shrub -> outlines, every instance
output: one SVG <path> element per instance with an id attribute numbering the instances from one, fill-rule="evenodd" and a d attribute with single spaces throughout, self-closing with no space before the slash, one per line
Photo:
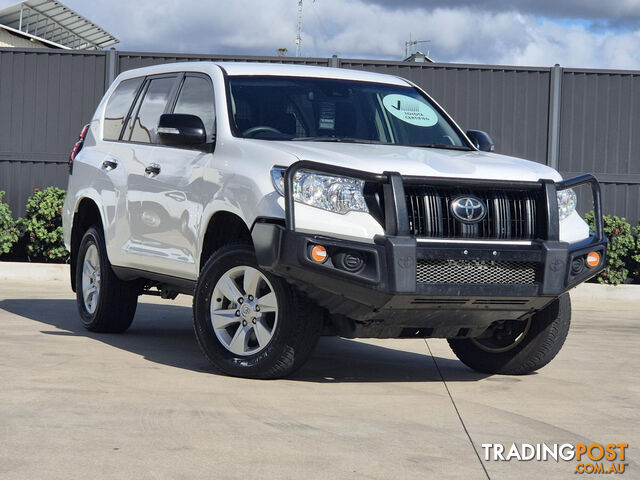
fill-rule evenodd
<path id="1" fill-rule="evenodd" d="M 25 218 L 21 220 L 27 240 L 27 254 L 31 260 L 56 262 L 61 263 L 67 261 L 69 254 L 63 243 L 63 234 L 61 213 L 66 192 L 56 187 L 49 187 L 43 190 L 36 189 L 27 202 Z"/>
<path id="2" fill-rule="evenodd" d="M 597 278 L 600 283 L 607 284 L 617 285 L 625 282 L 629 276 L 631 257 L 632 253 L 636 250 L 636 242 L 631 225 L 623 218 L 611 215 L 606 215 L 603 217 L 604 223 L 604 232 L 609 241 L 607 252 L 607 265 L 603 271 Z M 594 216 L 593 211 L 584 216 L 592 231 L 594 230 Z"/>
<path id="3" fill-rule="evenodd" d="M 634 228 L 635 243 L 634 248 L 632 252 L 633 268 L 632 275 L 635 283 L 640 283 L 640 224 Z"/>
<path id="4" fill-rule="evenodd" d="M 19 240 L 18 230 L 16 227 L 16 223 L 12 217 L 12 213 L 8 205 L 3 200 L 6 193 L 5 191 L 0 191 L 0 255 L 7 254 L 10 252 L 13 246 Z"/>

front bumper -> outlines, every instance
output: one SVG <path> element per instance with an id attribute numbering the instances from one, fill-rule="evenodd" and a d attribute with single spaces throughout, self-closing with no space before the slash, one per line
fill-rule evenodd
<path id="1" fill-rule="evenodd" d="M 332 314 L 340 334 L 346 336 L 396 337 L 417 335 L 448 338 L 477 336 L 494 321 L 525 318 L 542 309 L 550 302 L 573 287 L 600 272 L 605 264 L 607 242 L 602 232 L 599 186 L 593 177 L 584 177 L 549 186 L 547 239 L 528 242 L 514 242 L 417 239 L 405 233 L 402 207 L 403 203 L 402 180 L 390 175 L 385 220 L 386 235 L 376 237 L 373 244 L 329 237 L 324 235 L 296 232 L 290 188 L 286 189 L 287 221 L 285 226 L 274 223 L 256 223 L 252 235 L 259 265 L 292 283 Z M 558 241 L 556 189 L 574 186 L 582 183 L 590 183 L 593 188 L 596 217 L 596 234 L 576 245 Z M 303 168 L 335 173 L 335 167 L 299 162 L 289 169 L 285 186 L 290 187 L 294 172 Z M 601 263 L 595 268 L 575 268 L 588 253 L 594 251 L 600 253 Z M 309 251 L 315 245 L 322 245 L 328 250 L 328 260 L 322 264 L 312 260 Z M 346 253 L 361 258 L 363 266 L 350 272 L 341 260 Z M 421 272 L 436 265 L 444 275 L 436 278 Z M 506 280 L 491 275 L 496 271 L 517 273 Z"/>

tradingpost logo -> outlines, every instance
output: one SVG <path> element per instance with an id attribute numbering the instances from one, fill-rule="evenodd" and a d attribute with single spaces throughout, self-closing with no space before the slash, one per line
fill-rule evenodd
<path id="1" fill-rule="evenodd" d="M 577 462 L 574 466 L 574 474 L 624 474 L 629 463 L 625 463 L 627 443 L 615 443 L 601 444 L 597 443 L 587 444 L 580 443 L 574 444 L 517 444 L 513 443 L 508 447 L 503 444 L 486 443 L 481 445 L 484 452 L 484 461 L 537 461 L 541 462 L 556 461 Z"/>

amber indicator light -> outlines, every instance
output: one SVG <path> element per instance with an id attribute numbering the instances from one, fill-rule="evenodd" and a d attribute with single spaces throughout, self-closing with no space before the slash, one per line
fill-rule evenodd
<path id="1" fill-rule="evenodd" d="M 600 261 L 600 254 L 597 252 L 591 252 L 587 255 L 586 262 L 589 267 L 595 267 L 599 265 Z"/>
<path id="2" fill-rule="evenodd" d="M 323 263 L 327 258 L 327 252 L 325 247 L 320 245 L 316 245 L 312 247 L 311 252 L 311 258 L 315 261 L 319 263 Z"/>

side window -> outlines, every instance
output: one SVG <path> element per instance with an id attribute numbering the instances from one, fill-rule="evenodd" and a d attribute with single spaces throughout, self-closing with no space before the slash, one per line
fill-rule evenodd
<path id="1" fill-rule="evenodd" d="M 156 143 L 156 131 L 160 116 L 165 110 L 173 86 L 175 81 L 175 77 L 164 77 L 150 80 L 149 84 L 135 120 L 132 133 L 130 140 L 135 142 L 148 143 Z"/>
<path id="2" fill-rule="evenodd" d="M 211 82 L 202 77 L 196 76 L 187 76 L 184 80 L 181 90 L 177 99 L 173 113 L 182 114 L 189 114 L 199 116 L 204 124 L 206 130 L 207 142 L 212 142 L 214 135 L 215 117 L 214 100 L 214 96 Z"/>
<path id="3" fill-rule="evenodd" d="M 144 79 L 145 78 L 134 78 L 123 81 L 118 85 L 108 101 L 105 110 L 103 130 L 103 136 L 104 140 L 119 140 L 124 122 L 129 112 L 131 105 L 135 98 L 138 90 Z"/>

